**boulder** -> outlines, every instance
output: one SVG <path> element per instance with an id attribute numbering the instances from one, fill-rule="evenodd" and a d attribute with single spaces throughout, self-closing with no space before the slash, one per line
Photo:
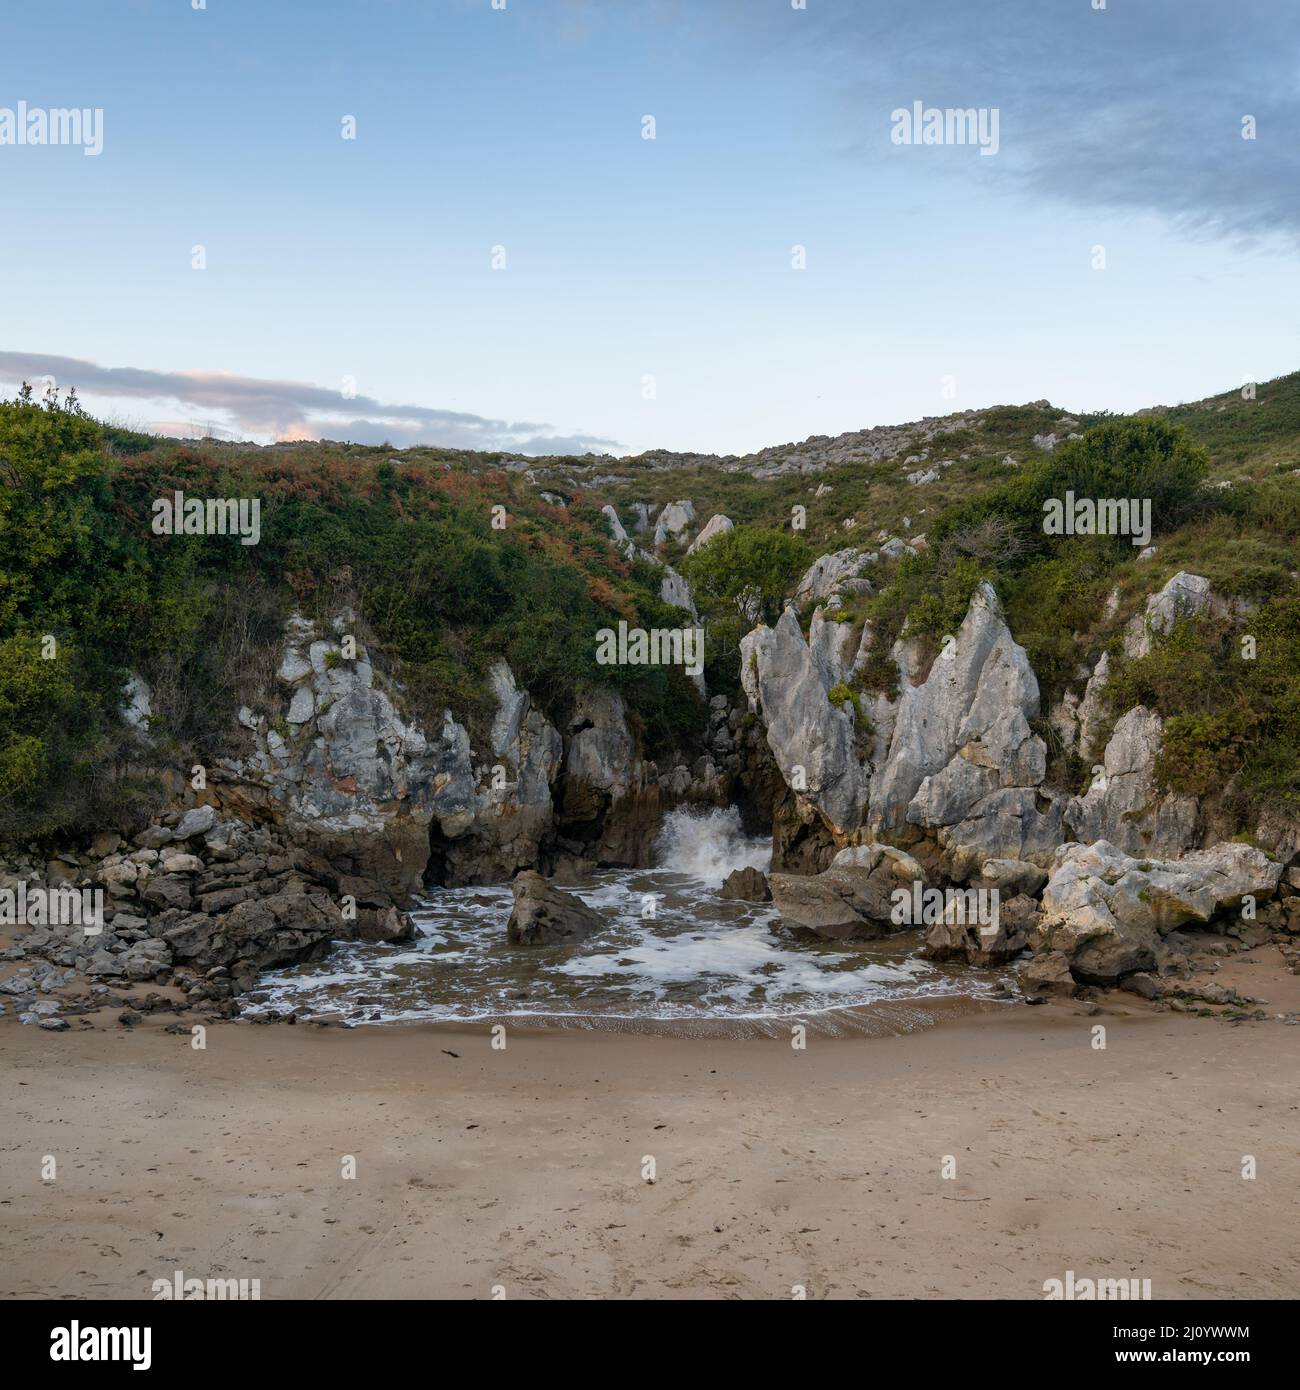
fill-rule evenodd
<path id="1" fill-rule="evenodd" d="M 191 883 L 189 878 L 182 874 L 165 874 L 152 876 L 140 895 L 146 903 L 160 910 L 171 908 L 188 909 L 191 903 Z"/>
<path id="2" fill-rule="evenodd" d="M 513 880 L 514 904 L 507 927 L 507 938 L 512 945 L 543 946 L 584 939 L 604 925 L 601 916 L 576 897 L 553 887 L 540 873 L 525 870 Z"/>
<path id="3" fill-rule="evenodd" d="M 998 890 L 1002 898 L 1007 899 L 1022 895 L 1035 896 L 1048 880 L 1048 873 L 1035 864 L 1013 859 L 989 859 L 982 864 L 978 877 L 979 886 Z"/>
<path id="4" fill-rule="evenodd" d="M 835 595 L 872 592 L 870 581 L 860 577 L 860 571 L 871 559 L 867 552 L 857 548 L 849 547 L 820 557 L 808 568 L 799 581 L 792 600 L 795 606 L 801 608 L 810 602 L 823 602 Z"/>
<path id="5" fill-rule="evenodd" d="M 744 867 L 731 872 L 723 882 L 720 892 L 721 898 L 753 902 L 766 902 L 772 900 L 772 893 L 766 875 L 761 871 L 752 867 Z"/>
<path id="6" fill-rule="evenodd" d="M 345 923 L 337 906 L 325 891 L 317 889 L 309 891 L 284 891 L 239 903 L 217 918 L 191 913 L 166 931 L 163 938 L 177 960 L 206 970 L 218 966 L 235 967 L 244 980 L 263 970 L 313 959 L 327 951 L 334 937 L 345 935 Z"/>
<path id="7" fill-rule="evenodd" d="M 1068 959 L 1061 951 L 1050 951 L 1035 956 L 1019 968 L 1019 977 L 1023 988 L 1028 994 L 1068 996 L 1075 992 L 1077 985 L 1071 972 Z"/>
<path id="8" fill-rule="evenodd" d="M 701 530 L 687 550 L 688 555 L 693 554 L 718 536 L 734 529 L 734 523 L 727 516 L 720 514 L 715 514 Z"/>
<path id="9" fill-rule="evenodd" d="M 1156 969 L 1172 955 L 1162 938 L 1184 923 L 1208 921 L 1215 913 L 1240 906 L 1244 897 L 1267 898 L 1276 891 L 1283 867 L 1252 846 L 1229 841 L 1167 862 L 1137 860 L 1104 839 L 1092 845 L 1070 844 L 1062 847 L 1042 896 L 1041 936 L 1046 950 L 1064 955 L 1076 979 L 1091 983 L 1109 984 L 1128 974 Z"/>
<path id="10" fill-rule="evenodd" d="M 121 969 L 128 979 L 135 981 L 151 980 L 172 966 L 172 952 L 166 943 L 160 940 L 149 939 L 134 943 L 121 959 Z"/>
<path id="11" fill-rule="evenodd" d="M 209 831 L 217 824 L 218 816 L 216 807 L 209 805 L 202 805 L 186 811 L 174 830 L 174 839 L 183 840 L 204 834 Z"/>
<path id="12" fill-rule="evenodd" d="M 955 901 L 947 905 L 940 919 L 928 927 L 920 953 L 924 958 L 936 961 L 959 960 L 971 965 L 990 966 L 1008 962 L 1027 948 L 1038 919 L 1038 904 L 1028 895 L 1017 895 L 1004 902 L 1000 899 L 989 923 L 967 920 Z"/>
<path id="13" fill-rule="evenodd" d="M 907 923 L 894 920 L 893 892 L 924 880 L 922 868 L 909 854 L 889 846 L 874 844 L 847 848 L 836 854 L 829 868 L 817 875 L 772 874 L 769 879 L 773 901 L 782 921 L 828 939 L 877 938 L 902 929 Z"/>

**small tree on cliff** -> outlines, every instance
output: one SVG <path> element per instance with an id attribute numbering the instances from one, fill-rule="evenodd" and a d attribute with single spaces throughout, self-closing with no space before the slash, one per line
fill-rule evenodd
<path id="1" fill-rule="evenodd" d="M 772 625 L 780 615 L 790 588 L 809 563 L 808 547 L 790 533 L 773 529 L 741 526 L 719 536 L 685 560 L 680 568 L 691 586 L 698 606 L 711 618 L 733 617 L 737 623 L 750 627 L 761 621 Z"/>

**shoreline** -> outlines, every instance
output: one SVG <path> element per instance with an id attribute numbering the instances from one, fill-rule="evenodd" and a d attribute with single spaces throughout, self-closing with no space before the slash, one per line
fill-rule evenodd
<path id="1" fill-rule="evenodd" d="M 212 1024 L 200 1051 L 160 1013 L 131 1029 L 82 1027 L 55 1035 L 0 1019 L 0 1093 L 8 1123 L 0 1157 L 0 1297 L 149 1299 L 156 1278 L 260 1278 L 262 1299 L 297 1298 L 521 1298 L 790 1298 L 798 1285 L 812 1298 L 1042 1298 L 1044 1281 L 1078 1275 L 1151 1278 L 1154 1298 L 1291 1298 L 1300 1276 L 1291 1230 L 1300 1159 L 1278 1115 L 1294 1114 L 1300 1031 L 1272 1021 L 1244 1024 L 1156 1010 L 1130 995 L 1017 1008 L 949 1010 L 909 1034 L 809 1036 L 801 1051 L 787 1040 L 507 1026 L 505 1050 L 493 1049 L 491 1026 Z M 45 1154 L 59 1161 L 54 1182 L 40 1181 Z M 1258 961 L 1280 990 L 1298 982 Z M 1242 1180 L 1243 1155 L 1255 1156 L 1258 1177 Z"/>

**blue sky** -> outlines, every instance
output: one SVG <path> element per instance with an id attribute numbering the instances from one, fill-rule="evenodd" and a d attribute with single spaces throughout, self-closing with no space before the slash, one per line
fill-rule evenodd
<path id="1" fill-rule="evenodd" d="M 540 450 L 669 448 L 732 452 L 986 404 L 1048 398 L 1066 407 L 1127 409 L 1191 398 L 1300 368 L 1300 12 L 1283 3 L 1200 0 L 1004 0 L 999 5 L 929 0 L 744 0 L 505 0 L 380 0 L 297 3 L 48 0 L 7 13 L 0 59 L 0 106 L 103 108 L 103 152 L 0 145 L 0 246 L 8 272 L 0 312 L 0 387 L 47 371 L 103 412 L 135 425 L 196 421 L 255 439 L 309 435 Z M 891 143 L 891 111 L 914 103 L 999 110 L 1000 150 Z M 1257 118 L 1257 139 L 1241 140 L 1242 116 Z M 807 270 L 791 269 L 793 246 L 806 246 Z M 340 138 L 343 116 L 356 117 L 356 141 Z M 492 247 L 505 246 L 506 270 L 491 269 Z M 205 247 L 207 269 L 191 268 L 193 246 Z"/>

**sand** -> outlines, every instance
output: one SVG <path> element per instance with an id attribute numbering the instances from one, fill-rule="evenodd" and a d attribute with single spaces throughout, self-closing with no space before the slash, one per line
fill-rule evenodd
<path id="1" fill-rule="evenodd" d="M 1243 1024 L 1171 1014 L 1113 995 L 1097 1014 L 1080 1004 L 969 1006 L 907 1036 L 832 1038 L 707 1038 L 508 1028 L 505 1050 L 493 1050 L 489 1028 L 211 1025 L 201 1052 L 155 1017 L 130 1032 L 110 1023 L 56 1035 L 0 1019 L 0 1296 L 150 1298 L 155 1278 L 258 1278 L 261 1298 L 793 1298 L 1042 1298 L 1044 1281 L 1066 1276 L 1150 1278 L 1153 1298 L 1292 1298 L 1300 1285 L 1294 1217 L 1300 1182 L 1300 1029 L 1273 1021 Z M 43 1155 L 57 1158 L 55 1181 L 41 1181 Z M 1242 1179 L 1243 1155 L 1254 1155 L 1258 1177 Z M 1096 1025 L 1106 1026 L 1106 1049 L 1093 1046 Z"/>

